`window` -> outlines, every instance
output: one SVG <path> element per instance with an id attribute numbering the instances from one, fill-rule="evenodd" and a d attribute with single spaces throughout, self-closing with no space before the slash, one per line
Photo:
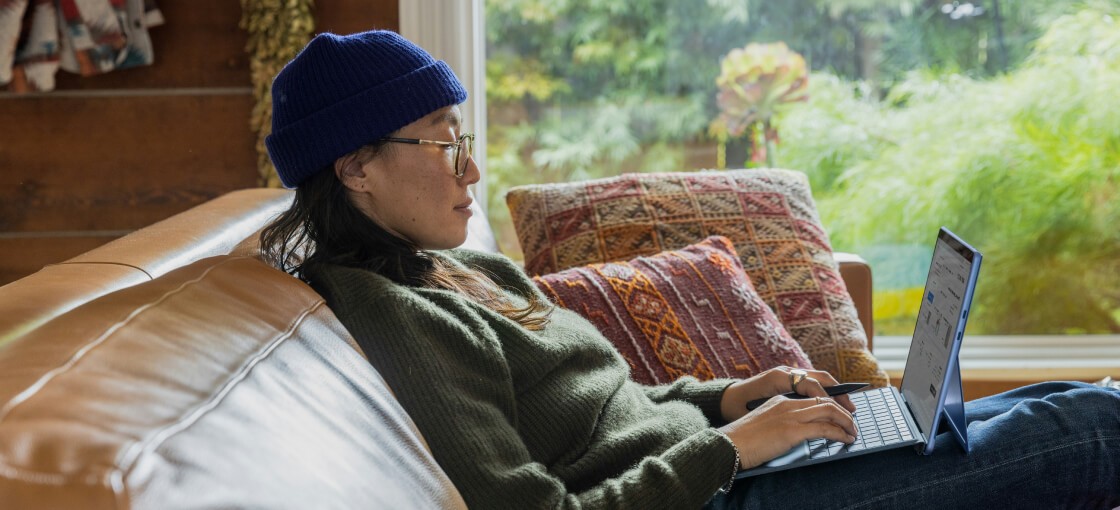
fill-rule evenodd
<path id="1" fill-rule="evenodd" d="M 937 226 L 947 225 L 987 255 L 969 326 L 969 334 L 1120 334 L 1120 188 L 1120 110 L 1114 91 L 1120 88 L 1120 3 L 1113 0 L 986 0 L 964 1 L 924 0 L 485 0 L 488 212 L 504 252 L 516 258 L 519 252 L 503 198 L 506 189 L 517 184 L 579 180 L 621 173 L 745 166 L 768 164 L 807 172 L 835 250 L 859 253 L 872 263 L 876 280 L 876 330 L 885 335 L 910 335 Z M 768 141 L 765 129 L 756 130 L 753 142 L 743 135 L 722 137 L 712 126 L 720 111 L 715 98 L 721 57 L 751 43 L 782 43 L 805 59 L 809 70 L 807 100 L 776 106 Z"/>

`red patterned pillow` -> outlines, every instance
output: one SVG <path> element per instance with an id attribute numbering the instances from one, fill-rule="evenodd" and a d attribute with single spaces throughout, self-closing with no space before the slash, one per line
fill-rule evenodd
<path id="1" fill-rule="evenodd" d="M 713 236 L 700 243 L 678 250 L 616 263 L 594 264 L 534 278 L 538 286 L 558 305 L 575 311 L 596 325 L 631 365 L 631 378 L 643 384 L 663 384 L 687 375 L 703 380 L 715 378 L 745 378 L 778 365 L 811 368 L 808 358 L 770 309 L 760 299 L 739 262 L 737 255 L 728 238 Z"/>
<path id="2" fill-rule="evenodd" d="M 767 169 L 695 173 L 633 174 L 576 183 L 523 186 L 510 190 L 507 200 L 530 275 L 550 273 L 585 264 L 622 260 L 683 247 L 715 234 L 731 239 L 755 288 L 818 369 L 829 371 L 842 381 L 867 381 L 881 387 L 890 381 L 868 349 L 865 334 L 832 255 L 828 237 L 819 220 L 806 177 L 802 173 L 785 170 Z"/>

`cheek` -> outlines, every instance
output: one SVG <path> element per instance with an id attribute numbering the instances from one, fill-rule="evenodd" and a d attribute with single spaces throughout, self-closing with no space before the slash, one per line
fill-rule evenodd
<path id="1" fill-rule="evenodd" d="M 394 198 L 399 208 L 397 212 L 399 218 L 411 225 L 417 225 L 436 218 L 435 210 L 439 195 L 437 190 L 425 185 L 427 183 L 411 182 L 411 192 L 398 193 Z"/>
<path id="2" fill-rule="evenodd" d="M 384 219 L 402 229 L 421 228 L 425 230 L 438 227 L 446 218 L 440 219 L 442 208 L 450 211 L 452 206 L 444 203 L 455 202 L 455 191 L 443 185 L 440 172 L 445 171 L 442 167 L 419 165 L 414 161 L 398 161 L 394 167 L 391 162 L 392 171 L 381 174 L 376 201 L 380 203 Z"/>

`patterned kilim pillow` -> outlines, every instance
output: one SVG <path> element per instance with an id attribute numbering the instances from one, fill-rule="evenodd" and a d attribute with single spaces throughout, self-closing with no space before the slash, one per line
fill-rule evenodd
<path id="1" fill-rule="evenodd" d="M 828 237 L 820 223 L 805 175 L 797 171 L 769 169 L 690 173 L 634 174 L 577 183 L 524 186 L 512 189 L 506 197 L 530 275 L 547 274 L 580 265 L 627 259 L 683 247 L 712 235 L 724 235 L 735 245 L 743 266 L 761 297 L 774 311 L 817 368 L 827 370 L 843 381 L 866 381 L 882 387 L 889 379 L 867 348 L 866 337 L 832 255 Z"/>
<path id="2" fill-rule="evenodd" d="M 715 236 L 685 248 L 622 262 L 588 265 L 534 278 L 538 286 L 558 305 L 575 311 L 596 325 L 630 364 L 632 380 L 646 384 L 664 384 L 688 374 L 702 380 L 716 378 L 745 378 L 778 365 L 812 368 L 808 358 L 756 292 L 739 262 L 736 252 L 727 238 Z"/>

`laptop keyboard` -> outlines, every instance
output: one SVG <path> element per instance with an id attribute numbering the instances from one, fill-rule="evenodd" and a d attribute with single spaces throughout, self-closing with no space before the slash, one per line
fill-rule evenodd
<path id="1" fill-rule="evenodd" d="M 913 439 L 903 414 L 889 388 L 880 388 L 861 392 L 848 394 L 857 410 L 854 416 L 859 433 L 855 442 L 850 445 L 821 438 L 809 441 L 810 455 L 813 459 L 830 456 L 845 451 L 857 451 L 879 447 Z"/>

